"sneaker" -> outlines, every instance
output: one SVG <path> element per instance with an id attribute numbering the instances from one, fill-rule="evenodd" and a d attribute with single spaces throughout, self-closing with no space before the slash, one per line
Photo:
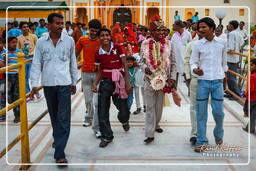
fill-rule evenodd
<path id="1" fill-rule="evenodd" d="M 101 135 L 100 131 L 96 131 L 95 134 L 96 138 L 100 138 L 101 136 Z"/>
<path id="2" fill-rule="evenodd" d="M 141 108 L 137 108 L 137 110 L 133 112 L 134 115 L 139 114 L 141 112 Z"/>
<path id="3" fill-rule="evenodd" d="M 92 122 L 88 121 L 84 121 L 83 127 L 88 127 L 92 125 Z"/>
<path id="4" fill-rule="evenodd" d="M 123 126 L 123 128 L 126 132 L 129 131 L 130 128 L 129 123 L 130 122 L 127 122 L 122 124 Z"/>
<path id="5" fill-rule="evenodd" d="M 192 145 L 195 145 L 196 143 L 196 137 L 191 137 L 189 141 L 190 141 Z"/>

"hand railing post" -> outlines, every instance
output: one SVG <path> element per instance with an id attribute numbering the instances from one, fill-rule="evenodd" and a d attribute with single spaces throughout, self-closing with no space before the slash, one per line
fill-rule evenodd
<path id="1" fill-rule="evenodd" d="M 19 70 L 19 96 L 23 101 L 20 106 L 20 121 L 21 119 L 20 126 L 20 133 L 24 135 L 22 139 L 21 140 L 21 163 L 24 164 L 28 164 L 26 165 L 22 165 L 20 169 L 25 170 L 26 170 L 29 168 L 30 158 L 30 156 L 29 137 L 28 128 L 27 109 L 26 102 L 26 83 L 25 79 L 26 75 L 25 70 L 25 56 L 23 53 L 19 53 L 18 56 L 18 61 L 21 66 Z"/>

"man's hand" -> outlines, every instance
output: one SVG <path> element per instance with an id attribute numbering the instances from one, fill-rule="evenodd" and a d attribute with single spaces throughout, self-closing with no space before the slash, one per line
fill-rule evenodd
<path id="1" fill-rule="evenodd" d="M 198 75 L 201 76 L 204 74 L 202 69 L 200 69 L 199 67 L 195 69 L 194 68 L 193 72 Z"/>
<path id="2" fill-rule="evenodd" d="M 29 95 L 30 98 L 33 99 L 34 99 L 34 95 L 38 93 L 38 87 L 33 87 Z"/>
<path id="3" fill-rule="evenodd" d="M 148 67 L 146 68 L 145 69 L 145 74 L 150 75 L 152 75 L 152 73 Z"/>
<path id="4" fill-rule="evenodd" d="M 92 90 L 95 94 L 96 93 L 98 92 L 97 87 L 96 83 L 95 85 L 94 83 L 92 86 Z"/>
<path id="5" fill-rule="evenodd" d="M 76 85 L 72 85 L 71 88 L 71 95 L 74 95 L 76 92 Z"/>
<path id="6" fill-rule="evenodd" d="M 131 86 L 129 82 L 126 82 L 125 87 L 125 91 L 126 89 L 127 94 L 130 94 L 132 90 Z"/>

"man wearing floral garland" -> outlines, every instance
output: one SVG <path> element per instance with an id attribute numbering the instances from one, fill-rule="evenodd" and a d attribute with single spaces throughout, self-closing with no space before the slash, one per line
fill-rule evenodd
<path id="1" fill-rule="evenodd" d="M 146 104 L 147 112 L 146 110 L 145 130 L 145 134 L 146 138 L 144 141 L 146 144 L 151 143 L 154 139 L 154 132 L 162 133 L 163 129 L 158 125 L 161 119 L 163 107 L 165 90 L 172 90 L 175 84 L 176 70 L 176 59 L 174 55 L 172 46 L 170 41 L 164 39 L 164 24 L 159 16 L 154 16 L 150 24 L 150 30 L 152 38 L 145 40 L 142 44 L 141 49 L 141 53 L 144 64 L 143 69 L 145 73 L 145 94 Z"/>

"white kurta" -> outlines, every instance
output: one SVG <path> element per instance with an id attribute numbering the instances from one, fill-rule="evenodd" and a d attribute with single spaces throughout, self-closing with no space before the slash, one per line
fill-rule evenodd
<path id="1" fill-rule="evenodd" d="M 183 63 L 184 65 L 184 59 L 186 51 L 186 45 L 190 42 L 192 41 L 192 37 L 190 33 L 185 28 L 184 31 L 180 36 L 180 34 L 179 32 L 175 32 L 171 39 L 172 43 L 174 46 L 174 52 L 176 57 L 177 65 L 177 69 L 178 73 L 184 73 L 184 68 Z"/>

